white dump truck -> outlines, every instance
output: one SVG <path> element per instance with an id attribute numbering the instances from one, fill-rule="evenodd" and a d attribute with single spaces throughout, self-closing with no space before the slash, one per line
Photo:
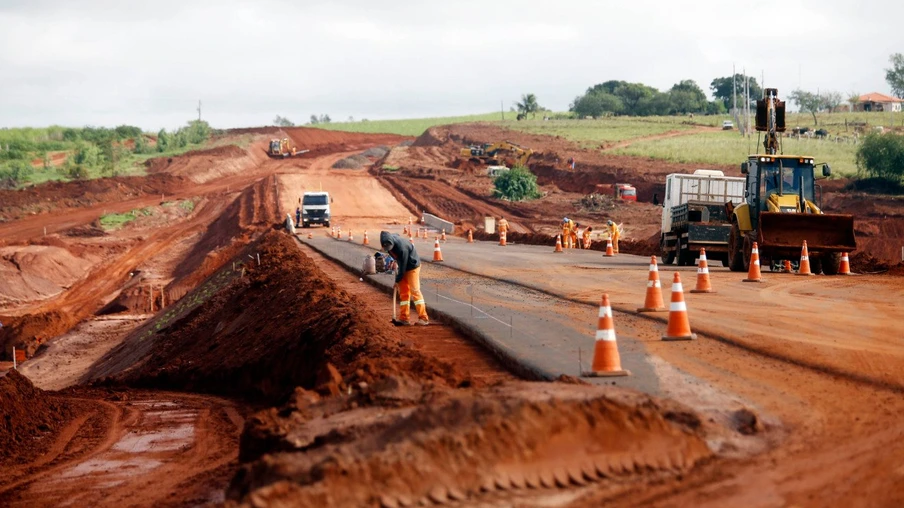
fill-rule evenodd
<path id="1" fill-rule="evenodd" d="M 302 197 L 301 204 L 301 221 L 302 227 L 307 228 L 314 224 L 321 224 L 326 227 L 330 227 L 331 213 L 330 206 L 332 199 L 328 192 L 321 191 L 319 192 L 305 192 Z"/>
<path id="2" fill-rule="evenodd" d="M 729 244 L 731 221 L 725 205 L 730 202 L 736 205 L 744 202 L 745 182 L 744 177 L 725 177 L 722 171 L 700 169 L 691 174 L 671 174 L 667 176 L 665 196 L 663 202 L 661 240 L 662 262 L 669 265 L 677 259 L 679 266 L 690 266 L 698 256 L 700 247 L 706 249 L 708 259 L 719 260 L 727 267 L 729 262 Z"/>

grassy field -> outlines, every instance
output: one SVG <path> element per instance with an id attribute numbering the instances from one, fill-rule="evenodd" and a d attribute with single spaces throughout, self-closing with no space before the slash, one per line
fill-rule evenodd
<path id="1" fill-rule="evenodd" d="M 99 221 L 102 228 L 106 230 L 111 230 L 120 228 L 126 224 L 137 219 L 141 216 L 149 216 L 153 214 L 152 210 L 145 208 L 147 209 L 138 209 L 119 214 L 115 213 L 108 214 L 101 216 Z"/>
<path id="2" fill-rule="evenodd" d="M 350 122 L 337 122 L 313 125 L 314 127 L 331 130 L 350 132 L 397 134 L 407 136 L 419 136 L 431 126 L 483 121 L 500 121 L 501 113 L 492 113 L 454 117 L 421 118 L 417 119 L 382 120 Z M 512 112 L 506 112 L 504 117 L 513 119 L 517 115 Z"/>
<path id="3" fill-rule="evenodd" d="M 581 120 L 532 120 L 500 123 L 509 129 L 538 134 L 558 136 L 577 142 L 585 148 L 593 148 L 604 144 L 618 142 L 660 134 L 673 131 L 685 131 L 697 127 L 691 123 L 697 120 L 684 117 L 611 117 L 593 120 L 589 119 Z M 717 122 L 721 125 L 722 118 L 714 117 Z"/>
<path id="4" fill-rule="evenodd" d="M 736 166 L 745 160 L 748 154 L 763 150 L 756 137 L 742 137 L 735 131 L 699 133 L 692 135 L 650 140 L 642 140 L 612 151 L 617 154 L 645 157 L 683 163 L 694 163 L 704 165 L 727 165 Z M 813 156 L 818 162 L 828 162 L 837 176 L 850 176 L 856 172 L 854 157 L 857 145 L 849 143 L 837 143 L 830 141 L 803 138 L 799 140 L 785 137 L 782 142 L 783 153 L 789 154 Z"/>

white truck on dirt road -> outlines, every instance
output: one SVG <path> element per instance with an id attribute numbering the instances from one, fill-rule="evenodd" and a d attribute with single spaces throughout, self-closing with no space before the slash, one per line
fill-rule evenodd
<path id="1" fill-rule="evenodd" d="M 322 191 L 317 192 L 305 192 L 302 197 L 301 204 L 301 219 L 302 227 L 306 228 L 314 224 L 321 224 L 326 227 L 330 227 L 331 213 L 330 206 L 332 199 L 328 192 Z"/>
<path id="2" fill-rule="evenodd" d="M 730 202 L 736 205 L 745 202 L 745 181 L 744 177 L 726 177 L 721 170 L 697 170 L 692 174 L 671 174 L 666 177 L 666 190 L 663 202 L 661 240 L 662 259 L 664 264 L 670 264 L 677 259 L 679 266 L 690 266 L 696 258 L 700 248 L 706 248 L 708 258 L 721 260 L 724 266 L 728 267 L 731 223 L 725 204 Z"/>

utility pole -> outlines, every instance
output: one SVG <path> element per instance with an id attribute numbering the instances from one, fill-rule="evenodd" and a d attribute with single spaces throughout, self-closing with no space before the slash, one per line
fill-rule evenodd
<path id="1" fill-rule="evenodd" d="M 733 63 L 732 80 L 732 116 L 739 130 L 741 129 L 740 122 L 737 111 L 737 94 L 736 73 L 736 69 Z"/>
<path id="2" fill-rule="evenodd" d="M 198 120 L 200 123 L 201 119 L 201 101 L 199 98 L 197 110 L 198 112 Z"/>
<path id="3" fill-rule="evenodd" d="M 749 85 L 750 77 L 746 73 L 746 69 L 744 70 L 745 76 L 745 109 L 746 113 L 745 126 L 745 131 L 748 138 L 749 138 L 751 134 L 750 123 L 750 104 Z"/>

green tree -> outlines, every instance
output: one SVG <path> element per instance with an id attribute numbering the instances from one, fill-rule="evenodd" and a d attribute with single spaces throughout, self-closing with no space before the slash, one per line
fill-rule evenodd
<path id="1" fill-rule="evenodd" d="M 209 125 L 206 121 L 198 120 L 193 120 L 188 122 L 187 126 L 177 131 L 184 134 L 185 144 L 179 146 L 185 146 L 188 144 L 200 144 L 208 140 L 211 134 L 211 129 Z"/>
<path id="2" fill-rule="evenodd" d="M 643 115 L 640 105 L 644 103 L 649 104 L 655 95 L 661 93 L 656 89 L 640 83 L 626 83 L 616 87 L 613 94 L 621 99 L 625 107 L 625 112 L 630 115 Z"/>
<path id="3" fill-rule="evenodd" d="M 516 166 L 509 171 L 495 178 L 494 183 L 494 196 L 513 201 L 519 201 L 529 199 L 535 199 L 541 196 L 537 183 L 537 178 L 528 168 L 521 166 Z"/>
<path id="4" fill-rule="evenodd" d="M 274 125 L 281 127 L 294 127 L 294 123 L 287 118 L 283 117 L 277 114 L 273 121 Z"/>
<path id="5" fill-rule="evenodd" d="M 814 121 L 814 125 L 818 125 L 816 114 L 824 105 L 823 100 L 820 95 L 798 89 L 796 89 L 789 94 L 789 100 L 797 104 L 801 112 L 808 112 L 812 114 Z"/>
<path id="6" fill-rule="evenodd" d="M 145 154 L 150 152 L 150 147 L 147 138 L 142 134 L 135 137 L 134 144 L 133 153 L 138 154 Z"/>
<path id="7" fill-rule="evenodd" d="M 891 182 L 900 183 L 904 174 L 904 136 L 892 133 L 878 134 L 874 133 L 866 136 L 857 151 L 855 159 L 859 174 L 883 179 Z"/>
<path id="8" fill-rule="evenodd" d="M 904 96 L 904 54 L 896 53 L 889 57 L 891 68 L 886 69 L 886 80 L 895 96 L 900 98 Z"/>
<path id="9" fill-rule="evenodd" d="M 705 94 L 701 88 L 692 80 L 683 80 L 676 84 L 670 89 L 669 93 L 670 113 L 675 114 L 699 113 L 705 111 L 707 103 L 707 99 Z"/>
<path id="10" fill-rule="evenodd" d="M 329 115 L 327 114 L 322 114 L 319 119 L 319 122 L 322 123 L 330 123 L 331 121 L 331 119 Z"/>
<path id="11" fill-rule="evenodd" d="M 320 121 L 316 114 L 312 114 L 310 117 L 309 123 L 313 125 L 319 124 L 321 122 Z"/>
<path id="12" fill-rule="evenodd" d="M 164 152 L 170 148 L 171 146 L 170 136 L 165 129 L 161 129 L 157 135 L 157 143 L 156 147 L 158 152 Z"/>
<path id="13" fill-rule="evenodd" d="M 860 94 L 855 92 L 851 92 L 848 97 L 847 101 L 850 105 L 850 111 L 854 111 L 860 102 Z"/>
<path id="14" fill-rule="evenodd" d="M 820 93 L 820 98 L 822 102 L 822 106 L 827 112 L 832 113 L 845 101 L 841 93 L 836 91 L 826 91 Z"/>
<path id="15" fill-rule="evenodd" d="M 625 109 L 621 99 L 609 93 L 603 91 L 589 92 L 584 95 L 577 97 L 570 107 L 570 111 L 574 112 L 579 117 L 598 117 L 603 116 L 608 113 L 615 114 L 619 114 Z"/>
<path id="16" fill-rule="evenodd" d="M 728 111 L 722 100 L 707 101 L 706 112 L 707 115 L 719 115 L 724 114 Z"/>
<path id="17" fill-rule="evenodd" d="M 737 96 L 737 101 L 738 107 L 744 107 L 745 87 L 744 76 L 740 74 L 734 74 L 734 80 L 731 76 L 716 78 L 711 82 L 710 87 L 713 97 L 722 101 L 725 106 L 726 110 L 731 110 L 733 103 L 733 96 Z M 749 76 L 749 94 L 751 101 L 751 106 L 755 107 L 755 100 L 763 99 L 763 90 L 757 82 L 755 78 Z M 734 83 L 734 95 L 733 95 L 733 85 Z"/>
<path id="18" fill-rule="evenodd" d="M 536 98 L 535 94 L 530 93 L 528 94 L 523 94 L 520 102 L 515 103 L 517 110 L 520 114 L 519 117 L 526 117 L 529 113 L 534 117 L 536 116 L 536 112 L 541 109 Z"/>

